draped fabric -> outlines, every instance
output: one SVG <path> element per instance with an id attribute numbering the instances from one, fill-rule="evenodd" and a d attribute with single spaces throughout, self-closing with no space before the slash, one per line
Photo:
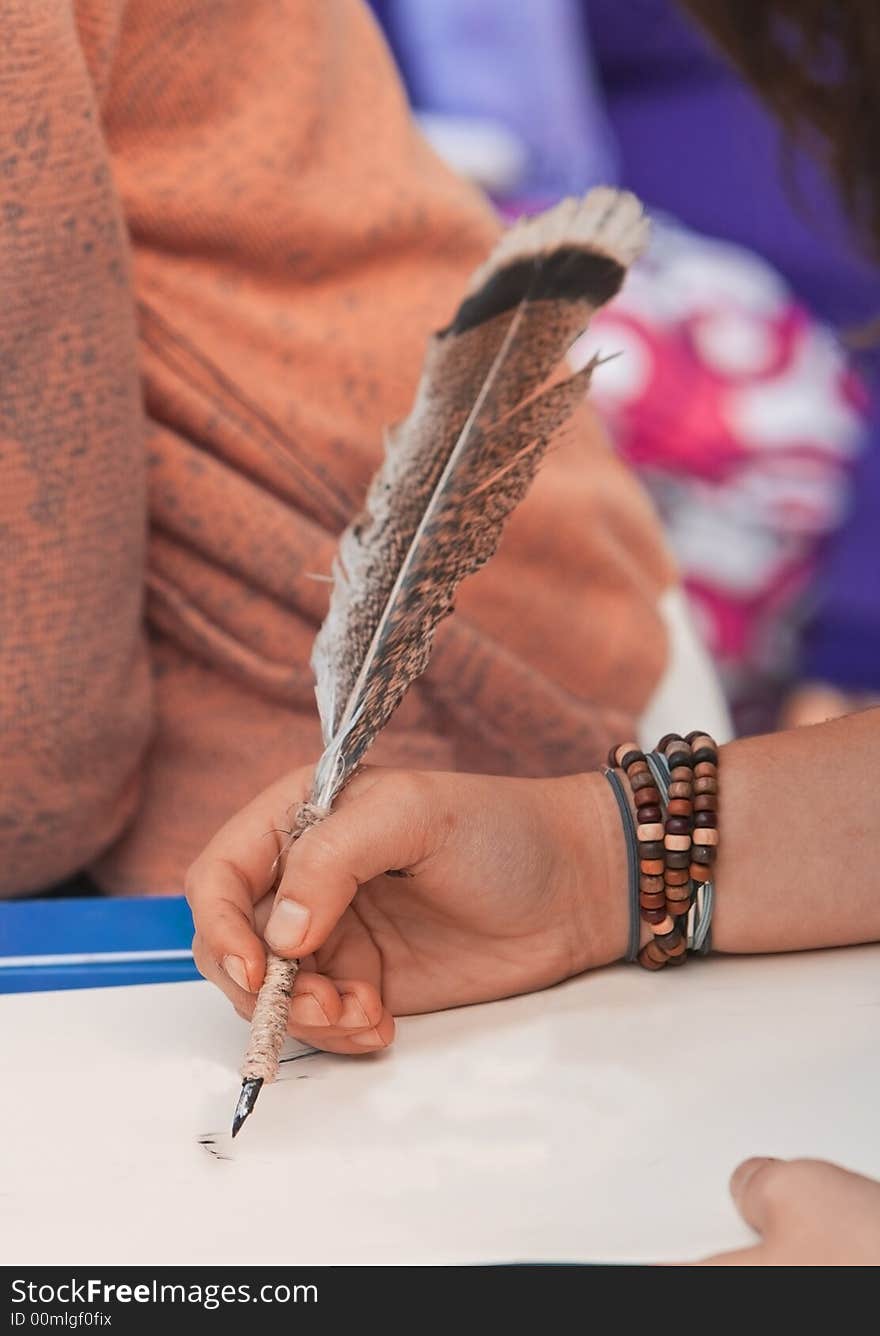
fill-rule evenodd
<path id="1" fill-rule="evenodd" d="M 355 0 L 0 0 L 0 451 L 0 892 L 21 894 L 86 867 L 109 892 L 179 892 L 186 866 L 221 823 L 282 772 L 318 757 L 319 735 L 307 657 L 327 604 L 326 576 L 339 532 L 359 508 L 381 453 L 383 426 L 407 413 L 428 333 L 448 320 L 466 276 L 491 245 L 498 227 L 486 203 L 444 168 L 415 131 L 374 18 Z M 567 772 L 597 764 L 610 739 L 629 732 L 663 672 L 668 652 L 657 600 L 674 579 L 651 509 L 585 409 L 580 437 L 554 451 L 490 566 L 463 589 L 457 615 L 442 628 L 429 673 L 412 692 L 375 751 L 376 762 L 534 774 Z"/>

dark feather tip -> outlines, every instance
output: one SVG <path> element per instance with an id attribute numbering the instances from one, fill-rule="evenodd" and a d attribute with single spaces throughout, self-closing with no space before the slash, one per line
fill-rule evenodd
<path id="1" fill-rule="evenodd" d="M 263 1084 L 263 1078 L 245 1078 L 242 1083 L 242 1087 L 235 1110 L 232 1125 L 232 1137 L 235 1138 L 242 1126 L 253 1110 Z"/>
<path id="2" fill-rule="evenodd" d="M 439 337 L 461 334 L 517 306 L 523 301 L 587 301 L 598 308 L 618 293 L 625 276 L 626 268 L 610 255 L 583 246 L 560 246 L 549 256 L 528 256 L 514 261 L 492 274 L 478 291 L 464 300 L 451 324 L 438 332 Z"/>

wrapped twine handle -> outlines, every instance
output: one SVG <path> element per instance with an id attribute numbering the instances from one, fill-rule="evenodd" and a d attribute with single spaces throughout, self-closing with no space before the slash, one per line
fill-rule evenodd
<path id="1" fill-rule="evenodd" d="M 282 958 L 270 951 L 267 955 L 266 973 L 258 995 L 251 1026 L 250 1040 L 241 1071 L 244 1080 L 258 1080 L 268 1083 L 276 1079 L 279 1068 L 279 1056 L 286 1036 L 290 1001 L 299 966 L 299 960 Z M 276 861 L 276 872 L 272 890 L 276 890 L 282 878 L 287 855 L 294 842 L 308 829 L 317 824 L 328 815 L 328 810 L 304 801 L 296 810 L 288 838 Z"/>

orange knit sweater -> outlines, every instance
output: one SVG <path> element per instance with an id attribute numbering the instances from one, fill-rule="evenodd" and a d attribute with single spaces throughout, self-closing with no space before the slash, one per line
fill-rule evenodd
<path id="1" fill-rule="evenodd" d="M 428 333 L 448 318 L 465 277 L 493 241 L 497 225 L 485 204 L 441 165 L 413 128 L 386 49 L 367 9 L 351 0 L 0 0 L 0 634 L 0 894 L 24 893 L 85 867 L 110 892 L 179 892 L 187 864 L 224 819 L 286 769 L 316 757 L 320 743 L 307 657 L 328 600 L 325 582 L 338 532 L 359 507 L 381 451 L 381 427 L 407 413 Z M 554 453 L 509 529 L 497 558 L 463 590 L 457 615 L 441 629 L 433 662 L 375 749 L 376 762 L 552 774 L 596 764 L 610 737 L 626 735 L 662 671 L 666 649 L 655 602 L 672 575 L 651 512 L 585 412 L 582 438 Z"/>

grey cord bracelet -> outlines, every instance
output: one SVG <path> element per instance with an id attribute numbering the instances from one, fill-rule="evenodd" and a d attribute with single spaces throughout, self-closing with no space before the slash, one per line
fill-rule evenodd
<path id="1" fill-rule="evenodd" d="M 638 957 L 641 925 L 639 906 L 639 862 L 635 823 L 621 780 L 614 770 L 604 766 L 603 772 L 613 791 L 621 816 L 627 853 L 629 917 L 630 926 L 629 939 L 625 960 L 630 963 L 635 962 Z"/>

